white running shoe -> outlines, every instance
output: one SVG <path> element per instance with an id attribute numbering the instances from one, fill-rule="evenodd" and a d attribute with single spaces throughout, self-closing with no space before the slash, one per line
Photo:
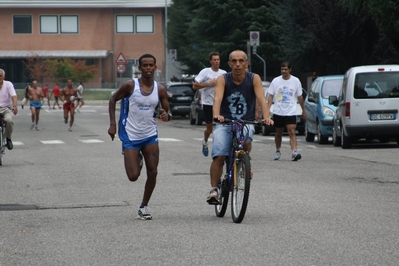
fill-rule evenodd
<path id="1" fill-rule="evenodd" d="M 138 219 L 145 220 L 152 220 L 152 215 L 150 214 L 147 206 L 142 207 L 144 208 L 139 208 L 138 213 Z"/>

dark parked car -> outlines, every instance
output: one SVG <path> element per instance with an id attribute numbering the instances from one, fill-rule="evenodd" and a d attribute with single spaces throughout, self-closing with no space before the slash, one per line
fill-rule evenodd
<path id="1" fill-rule="evenodd" d="M 169 104 L 170 110 L 174 116 L 180 116 L 184 117 L 190 113 L 190 105 L 193 100 L 194 95 L 194 91 L 191 83 L 178 83 L 172 82 L 167 84 L 167 92 L 169 96 Z"/>
<path id="2" fill-rule="evenodd" d="M 204 115 L 202 101 L 201 97 L 202 95 L 202 89 L 195 91 L 195 93 L 194 98 L 190 106 L 190 115 L 189 113 L 190 123 L 192 125 L 202 125 L 202 124 L 204 120 Z"/>

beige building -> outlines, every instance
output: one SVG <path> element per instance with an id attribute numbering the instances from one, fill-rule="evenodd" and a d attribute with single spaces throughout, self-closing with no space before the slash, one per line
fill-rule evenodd
<path id="1" fill-rule="evenodd" d="M 165 44 L 165 7 L 171 4 L 171 0 L 63 0 L 12 0 L 10 1 L 0 1 L 0 67 L 6 71 L 7 79 L 15 83 L 26 83 L 28 76 L 22 62 L 27 57 L 38 56 L 42 58 L 62 58 L 85 59 L 90 64 L 94 64 L 98 69 L 98 77 L 91 83 L 112 83 L 118 80 L 127 80 L 133 76 L 137 65 L 137 60 L 142 54 L 151 53 L 157 58 L 158 72 L 156 76 L 156 80 L 165 80 L 165 70 L 167 62 Z M 115 61 L 126 59 L 127 63 L 123 74 L 119 73 Z M 124 57 L 119 57 L 121 52 Z M 124 67 L 120 67 L 121 73 Z"/>

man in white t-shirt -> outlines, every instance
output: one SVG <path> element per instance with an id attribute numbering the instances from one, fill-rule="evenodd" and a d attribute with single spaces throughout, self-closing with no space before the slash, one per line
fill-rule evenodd
<path id="1" fill-rule="evenodd" d="M 76 111 L 80 113 L 80 109 L 84 104 L 83 95 L 84 93 L 83 82 L 80 82 L 80 84 L 77 89 L 78 90 L 77 94 L 78 96 L 76 100 L 77 100 Z"/>
<path id="2" fill-rule="evenodd" d="M 204 89 L 201 96 L 202 104 L 203 104 L 204 118 L 206 124 L 206 128 L 204 131 L 204 138 L 202 142 L 202 152 L 204 156 L 208 156 L 209 151 L 208 148 L 208 139 L 213 130 L 213 115 L 212 111 L 213 107 L 215 86 L 217 78 L 223 74 L 227 72 L 219 68 L 220 66 L 220 54 L 217 52 L 212 52 L 209 56 L 211 67 L 205 68 L 201 71 L 195 79 L 195 83 L 193 85 L 193 90 Z"/>
<path id="3" fill-rule="evenodd" d="M 5 71 L 2 69 L 0 69 L 0 115 L 6 123 L 5 135 L 6 139 L 6 145 L 9 150 L 13 149 L 13 144 L 11 140 L 14 125 L 12 117 L 18 113 L 17 102 L 17 95 L 15 90 L 13 84 L 9 81 L 4 80 L 5 76 Z"/>
<path id="4" fill-rule="evenodd" d="M 304 106 L 304 101 L 302 95 L 302 87 L 301 83 L 297 77 L 291 75 L 292 67 L 289 62 L 283 62 L 281 65 L 281 75 L 273 79 L 268 90 L 269 94 L 268 102 L 269 108 L 274 101 L 273 116 L 274 124 L 276 128 L 275 140 L 276 150 L 274 160 L 279 160 L 281 156 L 281 152 L 280 152 L 284 127 L 286 127 L 290 138 L 290 142 L 292 153 L 290 158 L 294 161 L 301 159 L 301 155 L 297 150 L 297 142 L 295 133 L 296 127 L 296 113 L 297 103 L 298 101 L 302 109 L 302 117 L 306 118 L 306 112 Z"/>

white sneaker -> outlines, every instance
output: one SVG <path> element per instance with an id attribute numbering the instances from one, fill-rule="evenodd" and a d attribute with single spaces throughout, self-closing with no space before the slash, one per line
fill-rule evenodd
<path id="1" fill-rule="evenodd" d="M 219 195 L 219 189 L 217 188 L 212 188 L 209 193 L 208 198 L 207 196 L 207 201 L 209 205 L 220 205 L 220 203 L 218 199 Z"/>
<path id="2" fill-rule="evenodd" d="M 145 220 L 152 220 L 152 215 L 150 214 L 147 206 L 142 207 L 144 208 L 139 208 L 138 213 L 138 219 Z"/>

